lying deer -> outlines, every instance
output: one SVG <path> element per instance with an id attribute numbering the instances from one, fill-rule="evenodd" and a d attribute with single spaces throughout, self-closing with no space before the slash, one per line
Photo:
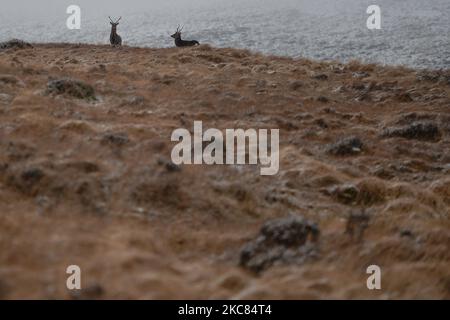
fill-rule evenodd
<path id="1" fill-rule="evenodd" d="M 121 46 L 122 44 L 122 39 L 117 33 L 117 27 L 119 24 L 120 19 L 121 21 L 121 16 L 115 23 L 109 16 L 111 27 L 110 42 L 112 46 Z"/>
<path id="2" fill-rule="evenodd" d="M 194 40 L 189 41 L 181 39 L 181 32 L 183 28 L 179 29 L 181 28 L 178 26 L 176 31 L 171 37 L 175 39 L 175 45 L 178 47 L 185 47 L 198 45 L 200 44 L 198 41 Z"/>

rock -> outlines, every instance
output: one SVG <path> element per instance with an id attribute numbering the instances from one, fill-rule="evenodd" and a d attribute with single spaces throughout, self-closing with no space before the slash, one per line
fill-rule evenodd
<path id="1" fill-rule="evenodd" d="M 13 98 L 11 95 L 3 93 L 0 93 L 0 104 L 7 104 L 12 103 L 10 102 L 14 99 Z"/>
<path id="2" fill-rule="evenodd" d="M 359 102 L 368 101 L 372 101 L 372 96 L 369 92 L 368 90 L 364 90 L 356 95 L 354 99 Z"/>
<path id="3" fill-rule="evenodd" d="M 38 168 L 31 168 L 33 169 L 28 169 L 24 171 L 21 175 L 21 178 L 24 183 L 28 185 L 33 185 L 41 180 L 44 176 L 44 174 L 42 170 Z"/>
<path id="4" fill-rule="evenodd" d="M 61 169 L 73 169 L 80 172 L 89 174 L 90 173 L 99 172 L 100 168 L 96 163 L 88 161 L 80 160 L 78 161 L 69 161 L 61 164 Z"/>
<path id="5" fill-rule="evenodd" d="M 352 75 L 353 78 L 365 78 L 370 76 L 371 75 L 366 72 L 353 72 Z"/>
<path id="6" fill-rule="evenodd" d="M 259 73 L 266 72 L 268 69 L 269 68 L 265 65 L 256 65 L 252 68 L 251 72 L 254 73 Z"/>
<path id="7" fill-rule="evenodd" d="M 240 265 L 245 268 L 257 273 L 261 272 L 276 264 L 300 264 L 316 256 L 317 252 L 316 243 L 318 240 L 320 232 L 316 224 L 300 217 L 288 217 L 286 218 L 276 219 L 266 222 L 263 226 L 257 238 L 244 245 L 241 251 L 240 258 Z"/>
<path id="8" fill-rule="evenodd" d="M 130 142 L 127 134 L 123 133 L 106 133 L 101 139 L 101 143 L 105 145 L 115 146 L 119 146 L 120 147 Z"/>
<path id="9" fill-rule="evenodd" d="M 328 98 L 325 96 L 319 96 L 318 98 L 317 96 L 317 101 L 320 102 L 325 103 L 329 102 L 329 98 Z"/>
<path id="10" fill-rule="evenodd" d="M 17 49 L 21 49 L 32 48 L 34 47 L 30 44 L 21 40 L 15 39 L 13 39 L 8 41 L 0 43 L 0 50 L 10 49 L 12 48 Z"/>
<path id="11" fill-rule="evenodd" d="M 371 174 L 376 176 L 379 178 L 389 180 L 395 177 L 395 174 L 389 170 L 385 168 L 381 165 L 376 165 L 370 172 Z"/>
<path id="12" fill-rule="evenodd" d="M 355 185 L 351 184 L 343 184 L 345 185 L 335 186 L 326 191 L 328 192 L 327 193 L 334 197 L 338 202 L 345 204 L 351 204 L 356 202 L 358 198 L 360 191 Z"/>
<path id="13" fill-rule="evenodd" d="M 414 101 L 410 93 L 406 92 L 401 92 L 395 95 L 396 99 L 401 102 L 410 102 Z"/>
<path id="14" fill-rule="evenodd" d="M 352 83 L 350 86 L 351 89 L 354 90 L 358 91 L 367 90 L 368 88 L 367 89 L 367 84 L 363 82 L 357 81 L 353 82 Z"/>
<path id="15" fill-rule="evenodd" d="M 407 229 L 401 229 L 399 233 L 400 237 L 405 238 L 413 238 L 415 237 L 413 232 L 411 230 Z"/>
<path id="16" fill-rule="evenodd" d="M 407 126 L 399 127 L 387 128 L 382 134 L 382 136 L 387 137 L 400 137 L 408 139 L 425 140 L 439 140 L 440 136 L 440 132 L 438 126 L 432 122 L 415 122 Z"/>
<path id="17" fill-rule="evenodd" d="M 304 83 L 302 81 L 298 80 L 293 80 L 295 81 L 291 81 L 288 86 L 290 90 L 295 91 L 296 91 L 304 86 Z"/>
<path id="18" fill-rule="evenodd" d="M 329 127 L 327 123 L 323 118 L 319 118 L 314 121 L 315 124 L 321 128 L 326 129 Z"/>
<path id="19" fill-rule="evenodd" d="M 7 178 L 7 185 L 11 186 L 22 192 L 27 195 L 33 195 L 33 196 L 37 194 L 40 187 L 41 183 L 46 176 L 45 172 L 41 169 L 36 167 L 32 167 L 28 168 L 15 170 L 11 170 Z"/>
<path id="20" fill-rule="evenodd" d="M 328 75 L 324 74 L 315 74 L 317 75 L 313 75 L 312 78 L 317 80 L 321 80 L 323 81 L 328 79 Z"/>
<path id="21" fill-rule="evenodd" d="M 255 84 L 254 86 L 255 86 L 257 92 L 262 92 L 266 90 L 267 86 L 267 81 L 263 79 L 258 79 Z"/>
<path id="22" fill-rule="evenodd" d="M 141 106 L 145 104 L 146 101 L 144 97 L 140 96 L 130 96 L 132 97 L 128 97 L 123 103 L 123 105 Z"/>
<path id="23" fill-rule="evenodd" d="M 181 171 L 181 167 L 180 166 L 175 164 L 171 162 L 167 162 L 169 163 L 166 163 L 165 167 L 168 172 L 176 172 Z"/>
<path id="24" fill-rule="evenodd" d="M 78 99 L 96 100 L 94 88 L 90 85 L 84 82 L 78 80 L 67 78 L 52 80 L 48 82 L 46 92 L 47 94 L 62 95 L 64 94 Z"/>
<path id="25" fill-rule="evenodd" d="M 341 156 L 352 155 L 360 153 L 363 146 L 363 144 L 361 140 L 357 137 L 352 136 L 352 137 L 343 138 L 332 144 L 328 145 L 326 152 L 334 155 Z"/>
<path id="26" fill-rule="evenodd" d="M 181 171 L 181 166 L 174 164 L 171 160 L 167 160 L 163 158 L 159 158 L 161 159 L 158 159 L 157 164 L 162 166 L 163 165 L 165 167 L 166 171 L 171 172 L 176 172 Z"/>

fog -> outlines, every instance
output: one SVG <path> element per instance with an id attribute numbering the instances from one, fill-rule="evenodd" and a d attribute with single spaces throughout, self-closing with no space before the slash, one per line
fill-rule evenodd
<path id="1" fill-rule="evenodd" d="M 42 0 L 35 1 L 25 0 L 1 0 L 1 7 L 0 16 L 5 20 L 13 19 L 17 22 L 24 21 L 50 19 L 56 16 L 64 15 L 67 7 L 74 4 L 80 6 L 87 17 L 98 16 L 100 12 L 104 15 L 123 15 L 127 13 L 160 11 L 163 12 L 170 10 L 192 13 L 198 10 L 215 7 L 219 10 L 224 7 L 228 8 L 232 8 L 238 11 L 244 8 L 279 8 L 293 6 L 300 6 L 305 10 L 333 10 L 338 7 L 346 7 L 339 4 L 345 3 L 350 0 L 333 1 L 335 0 L 225 0 L 129 0 L 125 1 L 121 0 Z M 368 2 L 364 0 L 360 2 Z"/>
<path id="2" fill-rule="evenodd" d="M 374 31 L 366 28 L 367 8 L 374 0 L 125 0 L 0 0 L 0 41 L 16 38 L 32 42 L 59 42 L 108 44 L 110 28 L 108 17 L 122 17 L 118 32 L 122 36 L 125 45 L 149 47 L 173 47 L 173 40 L 169 35 L 175 31 L 177 25 L 184 25 L 184 37 L 219 47 L 229 47 L 244 48 L 265 53 L 326 60 L 335 59 L 346 61 L 353 59 L 390 64 L 403 64 L 415 67 L 448 68 L 450 64 L 450 0 L 376 0 L 382 11 L 382 29 Z M 81 30 L 70 30 L 66 27 L 67 7 L 74 4 L 81 7 Z"/>

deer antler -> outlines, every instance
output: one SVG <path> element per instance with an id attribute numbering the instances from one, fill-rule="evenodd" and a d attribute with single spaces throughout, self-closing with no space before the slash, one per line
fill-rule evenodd
<path id="1" fill-rule="evenodd" d="M 120 21 L 122 17 L 118 17 L 120 18 L 115 22 L 118 23 Z"/>
<path id="2" fill-rule="evenodd" d="M 113 23 L 113 21 L 111 17 L 109 16 L 110 21 Z"/>

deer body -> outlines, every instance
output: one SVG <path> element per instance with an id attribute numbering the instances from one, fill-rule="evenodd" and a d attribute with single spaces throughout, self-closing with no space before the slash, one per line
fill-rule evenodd
<path id="1" fill-rule="evenodd" d="M 121 18 L 119 18 L 115 23 L 110 17 L 111 31 L 110 38 L 110 42 L 112 46 L 121 46 L 122 44 L 122 39 L 117 33 L 117 27 Z"/>
<path id="2" fill-rule="evenodd" d="M 181 37 L 181 30 L 178 26 L 177 30 L 171 37 L 175 39 L 175 45 L 178 47 L 188 47 L 197 45 L 201 45 L 200 44 L 198 41 L 194 40 L 182 40 Z"/>

